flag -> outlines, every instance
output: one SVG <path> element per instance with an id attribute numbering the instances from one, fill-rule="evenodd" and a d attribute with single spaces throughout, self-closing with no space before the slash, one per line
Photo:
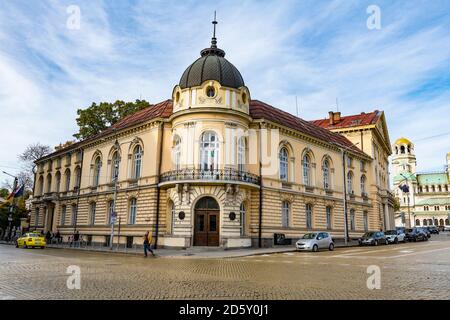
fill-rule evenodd
<path id="1" fill-rule="evenodd" d="M 22 187 L 18 187 L 14 193 L 14 198 L 18 198 L 22 196 L 23 196 L 24 192 L 24 185 L 20 186 Z"/>

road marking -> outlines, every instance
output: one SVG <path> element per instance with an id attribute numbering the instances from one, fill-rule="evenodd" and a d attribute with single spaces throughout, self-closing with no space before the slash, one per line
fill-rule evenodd
<path id="1" fill-rule="evenodd" d="M 413 250 L 401 250 L 398 252 L 403 253 L 411 253 L 416 251 Z"/>
<path id="2" fill-rule="evenodd" d="M 282 253 L 285 255 L 291 256 L 295 254 L 293 253 Z"/>
<path id="3" fill-rule="evenodd" d="M 392 247 L 378 250 L 374 248 L 371 250 L 362 251 L 350 253 L 342 254 L 335 255 L 334 257 L 355 257 L 360 254 L 372 253 L 376 253 L 390 251 L 392 252 L 397 250 L 400 249 L 406 249 L 406 250 L 415 248 L 414 249 L 419 248 L 416 246 L 411 246 L 407 247 L 400 248 L 396 247 Z M 432 245 L 430 244 L 425 244 L 420 247 Z"/>
<path id="4" fill-rule="evenodd" d="M 423 251 L 408 253 L 394 256 L 390 256 L 387 258 L 397 258 L 401 257 L 414 255 L 421 254 L 428 254 L 434 252 L 446 250 L 450 250 L 450 248 L 440 248 L 438 249 Z M 382 258 L 384 259 L 386 257 L 375 257 L 379 259 Z"/>

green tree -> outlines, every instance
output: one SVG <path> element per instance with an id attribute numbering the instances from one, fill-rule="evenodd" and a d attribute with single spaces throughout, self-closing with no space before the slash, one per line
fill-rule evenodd
<path id="1" fill-rule="evenodd" d="M 125 102 L 121 100 L 118 100 L 113 103 L 103 102 L 98 104 L 94 103 L 89 107 L 85 109 L 78 109 L 77 114 L 78 116 L 76 120 L 79 127 L 79 132 L 73 135 L 76 139 L 83 140 L 104 130 L 126 116 L 127 116 L 150 106 L 149 102 L 137 99 L 135 102 Z"/>

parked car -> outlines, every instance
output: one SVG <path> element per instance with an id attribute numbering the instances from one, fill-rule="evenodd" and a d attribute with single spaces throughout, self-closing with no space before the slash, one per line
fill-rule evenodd
<path id="1" fill-rule="evenodd" d="M 411 229 L 407 229 L 405 235 L 406 242 L 407 241 L 414 241 L 412 242 L 421 241 L 427 241 L 428 239 L 427 235 L 420 229 L 418 228 L 413 228 Z"/>
<path id="2" fill-rule="evenodd" d="M 444 229 L 444 231 L 450 231 L 450 226 L 445 226 Z"/>
<path id="3" fill-rule="evenodd" d="M 386 237 L 389 243 L 393 243 L 397 244 L 399 242 L 405 242 L 405 233 L 400 230 L 389 230 L 385 232 Z"/>
<path id="4" fill-rule="evenodd" d="M 430 233 L 433 234 L 439 234 L 439 230 L 438 227 L 434 226 L 428 226 L 427 228 Z"/>
<path id="5" fill-rule="evenodd" d="M 358 241 L 360 246 L 365 245 L 373 245 L 377 246 L 379 244 L 385 244 L 387 245 L 389 243 L 384 232 L 379 231 L 381 232 L 366 232 Z"/>
<path id="6" fill-rule="evenodd" d="M 320 232 L 318 233 L 307 233 L 300 239 L 296 242 L 296 246 L 297 250 L 306 251 L 311 251 L 316 252 L 322 249 L 327 249 L 333 252 L 334 248 L 334 242 L 331 237 L 329 233 L 325 232 Z"/>
<path id="7" fill-rule="evenodd" d="M 26 248 L 33 248 L 38 247 L 42 249 L 44 249 L 46 245 L 46 242 L 45 237 L 37 233 L 27 233 L 23 235 L 24 236 L 18 238 L 16 242 L 16 247 L 19 248 L 19 247 Z"/>
<path id="8" fill-rule="evenodd" d="M 431 233 L 427 227 L 415 227 L 424 233 L 426 234 L 427 238 L 430 238 L 431 237 Z"/>

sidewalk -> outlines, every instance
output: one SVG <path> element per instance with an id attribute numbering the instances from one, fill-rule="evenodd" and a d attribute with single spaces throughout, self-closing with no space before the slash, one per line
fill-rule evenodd
<path id="1" fill-rule="evenodd" d="M 229 249 L 210 247 L 194 247 L 183 249 L 158 249 L 154 250 L 157 257 L 170 258 L 215 258 L 219 259 L 228 258 L 237 258 L 241 257 L 271 254 L 291 252 L 295 252 L 296 250 L 294 245 L 288 245 L 284 246 L 279 246 L 268 248 L 243 248 Z M 48 244 L 47 248 L 57 249 L 76 250 L 96 252 L 122 254 L 143 255 L 143 248 L 140 246 L 135 246 L 132 248 L 120 248 L 114 247 L 112 251 L 109 247 L 97 245 L 99 246 L 93 246 L 71 247 L 65 243 L 63 244 Z M 344 242 L 339 240 L 335 242 L 335 248 L 341 248 L 357 246 L 359 244 L 355 241 L 350 241 L 346 247 Z M 0 241 L 0 244 L 6 244 L 15 245 L 12 243 L 8 243 L 4 241 Z"/>

